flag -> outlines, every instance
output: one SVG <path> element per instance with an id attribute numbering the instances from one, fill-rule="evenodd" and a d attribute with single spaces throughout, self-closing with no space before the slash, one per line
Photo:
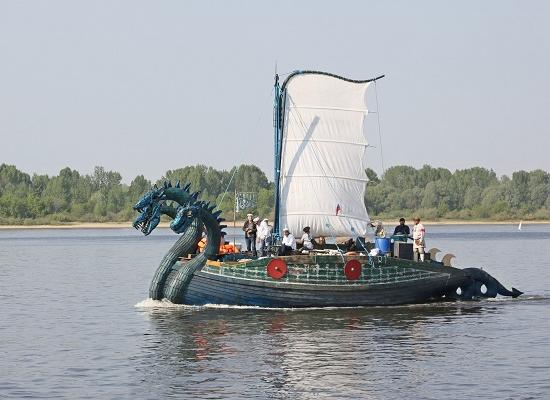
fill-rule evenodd
<path id="1" fill-rule="evenodd" d="M 336 216 L 338 216 L 342 210 L 342 209 L 339 204 L 337 204 L 336 211 Z"/>
<path id="2" fill-rule="evenodd" d="M 256 193 L 252 192 L 237 192 L 235 199 L 235 206 L 236 212 L 255 207 L 257 203 L 257 198 Z"/>

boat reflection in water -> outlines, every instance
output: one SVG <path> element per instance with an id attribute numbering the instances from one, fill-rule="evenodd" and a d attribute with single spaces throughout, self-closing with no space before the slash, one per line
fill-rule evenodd
<path id="1" fill-rule="evenodd" d="M 141 378 L 156 386 L 158 374 L 163 376 L 163 385 L 157 389 L 166 394 L 178 388 L 200 399 L 219 396 L 255 397 L 261 392 L 267 397 L 285 397 L 321 393 L 326 397 L 336 396 L 353 398 L 371 392 L 374 396 L 379 389 L 376 385 L 409 373 L 410 365 L 429 361 L 429 365 L 437 365 L 438 357 L 445 359 L 445 354 L 441 354 L 441 341 L 448 342 L 449 351 L 455 351 L 453 341 L 465 340 L 464 327 L 471 330 L 472 321 L 490 321 L 491 315 L 499 312 L 496 305 L 488 303 L 465 303 L 459 302 L 392 307 L 289 310 L 226 308 L 222 312 L 217 308 L 198 308 L 146 309 L 151 322 L 151 341 L 145 340 L 141 355 L 144 367 Z M 420 368 L 414 371 L 415 380 L 430 380 L 431 368 Z"/>

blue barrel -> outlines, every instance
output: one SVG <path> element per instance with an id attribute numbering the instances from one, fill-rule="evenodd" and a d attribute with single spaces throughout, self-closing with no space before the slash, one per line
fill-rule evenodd
<path id="1" fill-rule="evenodd" d="M 389 238 L 385 238 L 377 237 L 375 239 L 375 247 L 379 249 L 381 253 L 386 254 L 390 252 L 390 248 L 391 244 Z"/>

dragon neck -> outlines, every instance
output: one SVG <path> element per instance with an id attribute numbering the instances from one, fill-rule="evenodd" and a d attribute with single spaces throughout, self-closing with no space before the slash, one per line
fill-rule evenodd
<path id="1" fill-rule="evenodd" d="M 216 256 L 219 252 L 219 249 L 221 237 L 221 229 L 218 221 L 216 217 L 210 213 L 209 213 L 204 210 L 203 209 L 201 214 L 203 214 L 201 219 L 207 232 L 208 241 L 204 252 L 206 257 L 209 258 Z"/>
<path id="2" fill-rule="evenodd" d="M 163 204 L 161 208 L 161 213 L 168 216 L 172 219 L 174 219 L 177 213 L 177 208 L 174 207 L 170 205 Z"/>
<path id="3" fill-rule="evenodd" d="M 188 189 L 172 187 L 165 189 L 164 194 L 166 196 L 166 200 L 176 201 L 179 205 L 184 206 L 192 201 L 192 195 Z"/>

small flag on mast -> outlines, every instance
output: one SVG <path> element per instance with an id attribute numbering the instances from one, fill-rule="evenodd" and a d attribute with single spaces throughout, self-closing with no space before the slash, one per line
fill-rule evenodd
<path id="1" fill-rule="evenodd" d="M 237 192 L 235 199 L 235 208 L 236 212 L 240 212 L 240 211 L 255 207 L 257 203 L 257 194 L 254 192 Z"/>
<path id="2" fill-rule="evenodd" d="M 336 211 L 336 216 L 338 216 L 342 210 L 342 209 L 339 204 L 337 204 Z"/>

